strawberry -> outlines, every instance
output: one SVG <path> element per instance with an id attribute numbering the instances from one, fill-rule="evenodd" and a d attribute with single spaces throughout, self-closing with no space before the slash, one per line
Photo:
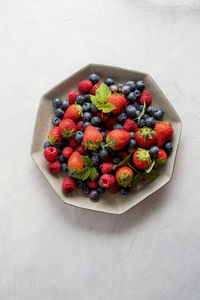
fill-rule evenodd
<path id="1" fill-rule="evenodd" d="M 152 100 L 150 92 L 148 90 L 144 90 L 142 93 L 142 94 L 139 101 L 141 105 L 142 104 L 143 105 L 145 101 L 146 105 L 150 105 L 152 102 Z"/>
<path id="2" fill-rule="evenodd" d="M 62 135 L 61 135 L 59 127 L 57 126 L 58 127 L 54 127 L 50 132 L 48 136 L 48 137 L 50 144 L 55 145 L 61 144 L 60 143 L 62 140 Z"/>
<path id="3" fill-rule="evenodd" d="M 96 91 L 100 86 L 99 82 L 98 84 L 97 82 L 92 88 L 90 92 L 90 94 L 95 95 Z"/>
<path id="4" fill-rule="evenodd" d="M 89 80 L 82 80 L 84 81 L 80 81 L 78 84 L 78 87 L 81 93 L 86 93 L 90 92 L 93 86 L 91 81 Z"/>
<path id="5" fill-rule="evenodd" d="M 131 138 L 131 134 L 129 132 L 122 129 L 118 129 L 110 131 L 106 137 L 106 142 L 108 146 L 114 150 L 120 150 L 124 148 L 129 142 Z"/>
<path id="6" fill-rule="evenodd" d="M 76 91 L 71 91 L 68 96 L 68 97 L 70 104 L 74 104 L 76 100 L 76 97 L 80 94 Z"/>
<path id="7" fill-rule="evenodd" d="M 111 113 L 118 114 L 126 107 L 128 103 L 126 99 L 126 98 L 119 94 L 112 94 L 109 98 L 107 102 L 108 103 L 110 103 L 115 106 L 115 109 L 111 111 L 113 112 Z"/>
<path id="8" fill-rule="evenodd" d="M 103 137 L 101 133 L 94 127 L 90 125 L 86 127 L 83 137 L 83 141 L 86 149 L 93 150 L 97 149 L 100 145 L 103 139 Z"/>
<path id="9" fill-rule="evenodd" d="M 154 125 L 154 130 L 156 133 L 157 142 L 157 146 L 160 147 L 165 143 L 171 138 L 173 134 L 173 130 L 172 126 L 168 123 L 164 122 L 157 122 L 155 126 Z"/>
<path id="10" fill-rule="evenodd" d="M 139 147 L 147 149 L 156 144 L 156 135 L 155 131 L 148 127 L 144 126 L 144 127 L 139 129 L 135 134 L 135 139 Z"/>
<path id="11" fill-rule="evenodd" d="M 70 137 L 75 134 L 77 130 L 77 126 L 73 120 L 69 119 L 64 119 L 60 122 L 59 126 L 60 130 L 60 132 L 64 138 L 66 138 Z"/>
<path id="12" fill-rule="evenodd" d="M 141 169 L 145 169 L 149 167 L 152 161 L 151 162 L 151 158 L 149 153 L 150 152 L 144 149 L 138 148 L 138 150 L 134 152 L 133 157 L 133 163 L 137 168 Z"/>
<path id="13" fill-rule="evenodd" d="M 74 151 L 68 160 L 68 169 L 72 172 L 76 171 L 77 170 L 82 169 L 84 166 L 83 160 L 79 152 L 78 151 Z"/>
<path id="14" fill-rule="evenodd" d="M 116 172 L 115 176 L 117 181 L 120 186 L 126 187 L 130 186 L 134 176 L 134 174 L 131 168 L 129 167 L 126 166 L 119 168 Z"/>
<path id="15" fill-rule="evenodd" d="M 101 118 L 102 122 L 107 122 L 109 119 L 108 115 L 102 112 L 103 111 L 98 111 L 97 115 Z"/>
<path id="16" fill-rule="evenodd" d="M 159 153 L 156 158 L 157 158 L 156 163 L 157 166 L 161 165 L 165 163 L 167 159 L 167 154 L 164 149 L 160 148 L 159 151 Z"/>
<path id="17" fill-rule="evenodd" d="M 67 109 L 64 114 L 63 119 L 70 119 L 74 121 L 79 120 L 81 118 L 82 114 L 82 106 L 77 104 L 74 104 L 70 105 Z"/>

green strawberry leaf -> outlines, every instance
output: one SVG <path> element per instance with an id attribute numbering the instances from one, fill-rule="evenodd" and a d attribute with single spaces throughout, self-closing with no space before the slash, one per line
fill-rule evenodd
<path id="1" fill-rule="evenodd" d="M 155 160 L 153 160 L 149 167 L 145 169 L 145 173 L 150 173 L 153 168 L 155 164 Z"/>
<path id="2" fill-rule="evenodd" d="M 104 104 L 104 106 L 102 108 L 103 113 L 109 113 L 110 112 L 116 108 L 113 104 L 109 103 L 108 103 Z"/>
<path id="3" fill-rule="evenodd" d="M 101 83 L 101 85 L 99 87 L 96 91 L 95 96 L 97 97 L 99 102 L 103 103 L 107 102 L 107 101 L 109 98 L 111 94 L 111 92 L 109 88 L 105 83 Z"/>
<path id="4" fill-rule="evenodd" d="M 132 153 L 130 154 L 122 160 L 119 164 L 115 165 L 114 164 L 113 170 L 117 170 L 115 169 L 125 166 L 129 163 L 131 155 L 132 155 Z"/>
<path id="5" fill-rule="evenodd" d="M 86 167 L 92 167 L 94 165 L 94 161 L 86 156 L 81 155 L 81 156 L 83 160 L 85 168 Z"/>
<path id="6" fill-rule="evenodd" d="M 90 168 L 90 172 L 89 177 L 93 182 L 97 176 L 97 171 L 95 167 L 91 167 L 93 168 Z"/>
<path id="7" fill-rule="evenodd" d="M 134 187 L 136 187 L 138 183 L 142 180 L 143 176 L 141 173 L 139 173 L 134 177 L 133 182 Z"/>
<path id="8" fill-rule="evenodd" d="M 148 180 L 152 180 L 156 178 L 157 178 L 158 174 L 157 170 L 154 169 L 152 170 L 148 173 L 144 173 L 143 176 L 144 178 Z"/>

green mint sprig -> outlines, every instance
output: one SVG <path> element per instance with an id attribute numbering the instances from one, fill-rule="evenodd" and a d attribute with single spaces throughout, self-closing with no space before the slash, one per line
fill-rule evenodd
<path id="1" fill-rule="evenodd" d="M 89 178 L 94 181 L 97 175 L 97 171 L 95 167 L 92 165 L 94 165 L 94 161 L 91 159 L 85 156 L 82 156 L 82 157 L 84 164 L 85 167 L 79 170 L 77 170 L 74 172 L 73 173 L 73 177 L 77 178 L 77 179 L 85 181 L 86 180 Z"/>
<path id="2" fill-rule="evenodd" d="M 115 164 L 113 168 L 113 170 L 116 170 L 118 168 L 128 165 L 128 164 L 130 160 L 130 156 L 131 158 L 132 153 L 130 154 L 123 159 L 119 164 Z"/>
<path id="3" fill-rule="evenodd" d="M 108 100 L 111 94 L 111 92 L 109 88 L 106 84 L 102 83 L 101 83 L 100 87 L 96 90 L 95 96 L 91 95 L 91 99 L 92 103 L 96 106 L 98 110 L 102 110 L 103 113 L 108 113 L 115 109 L 116 108 L 113 104 L 109 103 L 106 103 Z"/>

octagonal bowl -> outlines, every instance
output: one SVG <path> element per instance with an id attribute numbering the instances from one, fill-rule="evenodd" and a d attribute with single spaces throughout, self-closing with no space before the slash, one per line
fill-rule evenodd
<path id="1" fill-rule="evenodd" d="M 92 210 L 115 214 L 122 214 L 143 200 L 166 184 L 171 179 L 173 171 L 181 130 L 181 120 L 173 107 L 157 85 L 151 77 L 151 76 L 145 73 L 137 71 L 105 65 L 94 64 L 90 64 L 81 69 L 53 88 L 42 97 L 39 105 L 33 137 L 31 153 L 33 159 L 45 178 L 59 197 L 66 203 L 79 207 Z M 87 197 L 83 196 L 82 192 L 78 189 L 71 194 L 67 195 L 62 192 L 62 181 L 65 175 L 61 173 L 54 175 L 49 173 L 46 162 L 43 156 L 43 145 L 47 140 L 48 134 L 52 127 L 51 120 L 54 114 L 52 104 L 52 99 L 56 97 L 65 98 L 66 99 L 70 90 L 77 89 L 77 83 L 81 80 L 87 79 L 90 73 L 98 73 L 102 81 L 107 77 L 112 77 L 116 83 L 131 80 L 136 81 L 141 79 L 145 81 L 146 87 L 151 93 L 153 101 L 153 105 L 157 108 L 161 108 L 165 111 L 164 120 L 170 122 L 173 126 L 174 131 L 173 138 L 173 150 L 168 159 L 165 165 L 162 166 L 159 171 L 159 175 L 155 180 L 142 185 L 138 185 L 136 189 L 130 192 L 126 197 L 119 194 L 112 195 L 108 191 L 101 195 L 98 202 L 93 202 Z"/>

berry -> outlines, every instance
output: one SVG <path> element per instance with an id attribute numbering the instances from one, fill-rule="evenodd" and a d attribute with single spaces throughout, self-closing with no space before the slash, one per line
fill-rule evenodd
<path id="1" fill-rule="evenodd" d="M 152 158 L 155 158 L 159 153 L 159 148 L 156 146 L 152 146 L 151 148 L 150 146 L 149 153 Z"/>
<path id="2" fill-rule="evenodd" d="M 84 186 L 84 182 L 81 180 L 76 180 L 76 183 L 78 188 L 82 188 Z"/>
<path id="3" fill-rule="evenodd" d="M 100 177 L 100 182 L 103 187 L 108 188 L 112 186 L 115 182 L 115 177 L 113 175 L 107 174 L 105 174 Z"/>
<path id="4" fill-rule="evenodd" d="M 91 110 L 93 113 L 97 113 L 98 111 L 98 110 L 94 104 L 92 102 L 91 104 Z"/>
<path id="5" fill-rule="evenodd" d="M 83 194 L 88 195 L 90 194 L 90 188 L 85 186 L 83 186 L 82 189 Z"/>
<path id="6" fill-rule="evenodd" d="M 123 126 L 120 124 L 116 124 L 113 126 L 113 130 L 118 129 L 123 129 Z"/>
<path id="7" fill-rule="evenodd" d="M 136 101 L 136 98 L 134 92 L 130 92 L 127 97 L 127 99 L 131 105 L 132 104 Z"/>
<path id="8" fill-rule="evenodd" d="M 87 186 L 92 189 L 96 189 L 98 186 L 98 182 L 97 181 L 93 181 L 90 179 L 88 179 L 87 182 Z"/>
<path id="9" fill-rule="evenodd" d="M 52 123 L 54 126 L 58 126 L 60 124 L 61 120 L 61 119 L 57 117 L 53 117 L 52 122 Z"/>
<path id="10" fill-rule="evenodd" d="M 115 84 L 115 81 L 111 78 L 106 78 L 104 82 L 106 85 L 110 86 Z"/>
<path id="11" fill-rule="evenodd" d="M 140 110 L 136 110 L 135 116 L 136 116 L 137 119 L 140 115 Z"/>
<path id="12" fill-rule="evenodd" d="M 98 117 L 100 117 L 102 122 L 105 122 L 109 120 L 109 118 L 108 114 L 101 112 L 103 111 L 98 111 L 98 115 L 97 113 Z"/>
<path id="13" fill-rule="evenodd" d="M 99 80 L 100 78 L 98 74 L 93 73 L 89 75 L 89 80 L 94 84 L 96 84 Z"/>
<path id="14" fill-rule="evenodd" d="M 84 103 L 84 97 L 82 95 L 78 95 L 76 98 L 76 103 L 80 105 L 83 105 Z"/>
<path id="15" fill-rule="evenodd" d="M 100 160 L 99 156 L 95 155 L 92 155 L 91 158 L 93 161 L 95 166 L 99 166 L 100 162 Z"/>
<path id="16" fill-rule="evenodd" d="M 66 158 L 68 159 L 71 155 L 73 153 L 73 149 L 70 147 L 65 147 L 62 152 L 62 155 Z"/>
<path id="17" fill-rule="evenodd" d="M 77 185 L 76 184 L 75 180 L 71 178 L 68 176 L 66 177 L 65 177 L 62 184 L 62 188 L 64 192 L 68 194 L 75 190 Z"/>
<path id="18" fill-rule="evenodd" d="M 118 121 L 124 123 L 127 118 L 127 117 L 126 113 L 122 113 L 118 115 Z"/>
<path id="19" fill-rule="evenodd" d="M 155 110 L 153 106 L 151 105 L 146 108 L 146 113 L 151 116 L 153 115 Z"/>
<path id="20" fill-rule="evenodd" d="M 74 120 L 72 121 L 76 121 L 80 119 L 82 114 L 82 106 L 77 104 L 74 104 L 70 105 L 67 109 L 64 114 L 63 119 L 67 119 L 68 118 Z"/>
<path id="21" fill-rule="evenodd" d="M 122 88 L 122 92 L 124 95 L 128 95 L 130 92 L 131 91 L 130 86 L 124 85 Z"/>
<path id="22" fill-rule="evenodd" d="M 114 184 L 110 187 L 109 188 L 110 193 L 114 194 L 118 193 L 120 187 L 119 186 L 116 182 L 115 184 Z"/>
<path id="23" fill-rule="evenodd" d="M 115 176 L 117 181 L 120 186 L 127 187 L 131 185 L 134 175 L 134 174 L 131 168 L 126 166 L 120 168 L 116 171 L 116 175 Z"/>
<path id="24" fill-rule="evenodd" d="M 62 150 L 60 148 L 56 147 L 57 151 L 58 151 L 58 155 L 62 154 Z"/>
<path id="25" fill-rule="evenodd" d="M 121 129 L 118 129 L 110 131 L 106 137 L 106 141 L 108 146 L 114 150 L 120 150 L 126 146 L 129 142 L 131 138 L 131 134 L 127 131 Z"/>
<path id="26" fill-rule="evenodd" d="M 60 143 L 62 139 L 62 135 L 61 135 L 59 127 L 57 126 L 58 127 L 54 127 L 50 132 L 48 137 L 49 139 L 50 144 L 55 145 L 61 144 Z"/>
<path id="27" fill-rule="evenodd" d="M 128 131 L 132 131 L 136 132 L 138 129 L 138 127 L 137 122 L 136 124 L 133 120 L 127 119 L 124 124 L 123 127 L 124 130 Z"/>
<path id="28" fill-rule="evenodd" d="M 138 110 L 141 112 L 143 109 L 143 105 L 138 104 Z"/>
<path id="29" fill-rule="evenodd" d="M 102 173 L 104 173 L 105 174 L 110 172 L 113 171 L 113 164 L 111 163 L 102 163 L 100 166 Z"/>
<path id="30" fill-rule="evenodd" d="M 134 81 L 130 81 L 126 82 L 126 85 L 130 86 L 130 88 L 131 92 L 135 90 L 136 89 L 136 85 Z"/>
<path id="31" fill-rule="evenodd" d="M 52 146 L 48 140 L 47 143 L 46 141 L 43 147 L 44 149 L 48 147 L 51 147 Z"/>
<path id="32" fill-rule="evenodd" d="M 69 119 L 64 119 L 60 122 L 59 126 L 60 132 L 64 138 L 67 138 L 73 136 L 75 134 L 77 130 L 77 126 L 73 120 Z"/>
<path id="33" fill-rule="evenodd" d="M 86 94 L 82 97 L 84 97 L 84 102 L 86 102 L 91 103 L 91 99 L 90 94 Z"/>
<path id="34" fill-rule="evenodd" d="M 49 162 L 51 162 L 55 161 L 56 158 L 58 154 L 57 148 L 55 147 L 48 147 L 44 149 L 44 155 L 45 159 Z"/>
<path id="35" fill-rule="evenodd" d="M 83 138 L 83 132 L 81 131 L 77 131 L 75 134 L 74 138 L 77 142 L 81 142 Z"/>
<path id="36" fill-rule="evenodd" d="M 114 157 L 112 161 L 114 165 L 115 163 L 116 165 L 120 163 L 122 160 L 119 156 L 115 156 L 117 157 Z"/>
<path id="37" fill-rule="evenodd" d="M 145 84 L 144 83 L 142 80 L 140 80 L 136 82 L 137 89 L 141 91 L 145 88 Z"/>
<path id="38" fill-rule="evenodd" d="M 97 201 L 99 196 L 99 194 L 96 190 L 92 190 L 89 195 L 90 199 L 93 201 Z"/>
<path id="39" fill-rule="evenodd" d="M 50 162 L 48 164 L 48 168 L 51 173 L 58 173 L 61 169 L 61 165 L 59 161 L 58 160 L 54 160 L 56 161 Z"/>
<path id="40" fill-rule="evenodd" d="M 68 168 L 71 172 L 75 172 L 74 171 L 82 169 L 84 166 L 83 160 L 79 152 L 75 151 L 75 153 L 74 151 L 68 160 Z"/>
<path id="41" fill-rule="evenodd" d="M 70 104 L 68 100 L 63 100 L 62 103 L 61 108 L 64 112 L 70 105 Z"/>
<path id="42" fill-rule="evenodd" d="M 109 87 L 111 92 L 114 93 L 116 93 L 118 91 L 118 87 L 115 85 L 110 85 Z"/>
<path id="43" fill-rule="evenodd" d="M 156 132 L 152 130 L 152 129 L 145 126 L 145 127 L 142 128 L 138 130 L 135 134 L 135 139 L 138 145 L 142 148 L 147 149 L 156 144 Z"/>
<path id="44" fill-rule="evenodd" d="M 131 137 L 134 138 L 135 137 L 135 133 L 133 132 L 129 132 L 131 133 Z"/>
<path id="45" fill-rule="evenodd" d="M 106 133 L 105 132 L 101 132 L 101 133 L 104 139 L 106 137 Z"/>
<path id="46" fill-rule="evenodd" d="M 154 127 L 154 131 L 156 132 L 157 144 L 157 145 L 159 148 L 164 144 L 171 138 L 173 134 L 173 130 L 172 126 L 168 123 L 162 122 L 157 122 Z"/>
<path id="47" fill-rule="evenodd" d="M 141 93 L 137 88 L 133 93 L 132 97 L 135 101 L 139 99 L 141 97 Z M 133 100 L 132 99 L 132 101 L 133 101 Z"/>
<path id="48" fill-rule="evenodd" d="M 118 155 L 124 159 L 125 158 L 129 155 L 128 154 L 127 152 L 122 150 L 123 151 L 119 151 L 118 154 Z"/>
<path id="49" fill-rule="evenodd" d="M 167 154 L 164 149 L 160 148 L 159 151 L 158 156 L 157 154 L 157 159 L 156 163 L 157 165 L 161 165 L 166 162 L 167 158 Z"/>
<path id="50" fill-rule="evenodd" d="M 149 117 L 149 115 L 147 114 L 145 114 L 140 118 L 143 119 L 146 121 Z"/>
<path id="51" fill-rule="evenodd" d="M 122 89 L 124 85 L 123 83 L 119 83 L 118 85 L 117 83 L 118 92 L 121 93 L 122 91 Z"/>
<path id="52" fill-rule="evenodd" d="M 151 158 L 149 152 L 149 151 L 148 151 L 140 148 L 134 152 L 133 157 L 133 163 L 137 168 L 141 169 L 145 169 L 149 167 L 151 163 Z"/>
<path id="53" fill-rule="evenodd" d="M 95 127 L 91 126 L 87 126 L 84 133 L 83 140 L 86 149 L 87 147 L 89 150 L 93 150 L 97 149 L 100 145 L 103 139 L 102 135 Z"/>
<path id="54" fill-rule="evenodd" d="M 83 126 L 84 122 L 85 121 L 81 120 L 79 122 L 78 120 L 77 127 L 78 132 L 79 131 L 83 131 Z"/>
<path id="55" fill-rule="evenodd" d="M 145 123 L 146 121 L 146 126 L 149 127 L 153 128 L 156 123 L 157 122 L 155 118 L 151 117 L 147 117 Z"/>
<path id="56" fill-rule="evenodd" d="M 80 145 L 74 150 L 77 151 L 82 155 L 86 155 L 88 152 L 83 145 Z"/>
<path id="57" fill-rule="evenodd" d="M 92 88 L 92 86 L 93 86 L 91 81 L 89 80 L 82 80 L 84 81 L 80 81 L 78 84 L 78 87 L 80 92 L 85 94 L 86 93 L 90 92 Z"/>
<path id="58" fill-rule="evenodd" d="M 84 112 L 83 115 L 83 120 L 86 121 L 90 121 L 92 117 L 92 116 L 91 112 Z"/>
<path id="59" fill-rule="evenodd" d="M 87 126 L 90 126 L 91 124 L 91 122 L 85 122 L 83 125 L 83 130 L 85 130 Z"/>
<path id="60" fill-rule="evenodd" d="M 129 143 L 129 147 L 134 148 L 138 147 L 137 146 L 137 144 L 134 138 L 132 138 Z"/>
<path id="61" fill-rule="evenodd" d="M 154 113 L 154 117 L 158 120 L 161 120 L 162 119 L 164 115 L 164 111 L 160 109 L 158 111 L 157 109 Z"/>
<path id="62" fill-rule="evenodd" d="M 98 116 L 94 116 L 93 118 L 92 116 L 91 123 L 93 126 L 98 126 L 101 122 L 101 118 Z"/>
<path id="63" fill-rule="evenodd" d="M 71 91 L 68 96 L 69 100 L 70 105 L 71 104 L 74 104 L 76 100 L 76 97 L 80 94 L 76 91 Z"/>
<path id="64" fill-rule="evenodd" d="M 144 119 L 140 119 L 138 122 L 139 129 L 140 128 L 141 128 L 145 126 L 146 124 L 145 120 Z"/>
<path id="65" fill-rule="evenodd" d="M 150 92 L 148 90 L 144 90 L 142 93 L 142 94 L 139 101 L 141 102 L 139 103 L 143 105 L 145 101 L 146 105 L 150 105 L 152 102 L 152 98 Z"/>
<path id="66" fill-rule="evenodd" d="M 164 148 L 167 153 L 170 153 L 171 152 L 173 148 L 173 144 L 170 142 L 168 142 L 164 144 Z"/>
<path id="67" fill-rule="evenodd" d="M 107 190 L 103 187 L 98 186 L 97 189 L 96 189 L 99 194 L 103 193 Z"/>
<path id="68" fill-rule="evenodd" d="M 100 84 L 98 83 L 96 83 L 93 87 L 90 92 L 91 95 L 95 95 L 96 94 L 96 90 L 100 87 Z"/>
<path id="69" fill-rule="evenodd" d="M 125 196 L 128 195 L 129 191 L 129 187 L 123 188 L 125 187 L 121 187 L 120 190 L 120 194 Z"/>
<path id="70" fill-rule="evenodd" d="M 91 104 L 89 102 L 85 102 L 83 105 L 83 111 L 86 112 L 90 111 L 91 107 Z"/>
<path id="71" fill-rule="evenodd" d="M 103 158 L 107 157 L 109 154 L 107 149 L 101 149 L 99 153 L 100 157 Z"/>
<path id="72" fill-rule="evenodd" d="M 59 108 L 61 106 L 62 102 L 63 101 L 59 98 L 56 98 L 52 100 L 53 105 L 55 108 Z"/>
<path id="73" fill-rule="evenodd" d="M 79 141 L 78 143 L 73 137 L 71 137 L 67 140 L 69 140 L 69 145 L 71 148 L 75 148 L 79 145 Z"/>
<path id="74" fill-rule="evenodd" d="M 114 125 L 118 122 L 118 120 L 117 115 L 116 117 L 110 118 L 106 123 L 106 128 L 110 129 L 111 130 L 112 130 Z"/>
<path id="75" fill-rule="evenodd" d="M 68 166 L 66 162 L 63 162 L 61 165 L 61 170 L 64 172 L 68 172 Z"/>
<path id="76" fill-rule="evenodd" d="M 122 95 L 118 94 L 112 94 L 109 98 L 107 102 L 108 103 L 109 103 L 115 106 L 115 109 L 111 111 L 113 112 L 111 113 L 118 114 L 126 107 L 128 103 L 126 99 Z"/>
<path id="77" fill-rule="evenodd" d="M 58 157 L 58 161 L 61 163 L 65 162 L 65 159 L 63 155 L 61 153 Z"/>
<path id="78" fill-rule="evenodd" d="M 125 109 L 126 114 L 130 117 L 135 117 L 136 115 L 136 108 L 132 105 L 128 105 Z"/>
<path id="79" fill-rule="evenodd" d="M 60 118 L 62 118 L 64 114 L 64 112 L 61 108 L 57 108 L 55 111 L 55 115 Z"/>

